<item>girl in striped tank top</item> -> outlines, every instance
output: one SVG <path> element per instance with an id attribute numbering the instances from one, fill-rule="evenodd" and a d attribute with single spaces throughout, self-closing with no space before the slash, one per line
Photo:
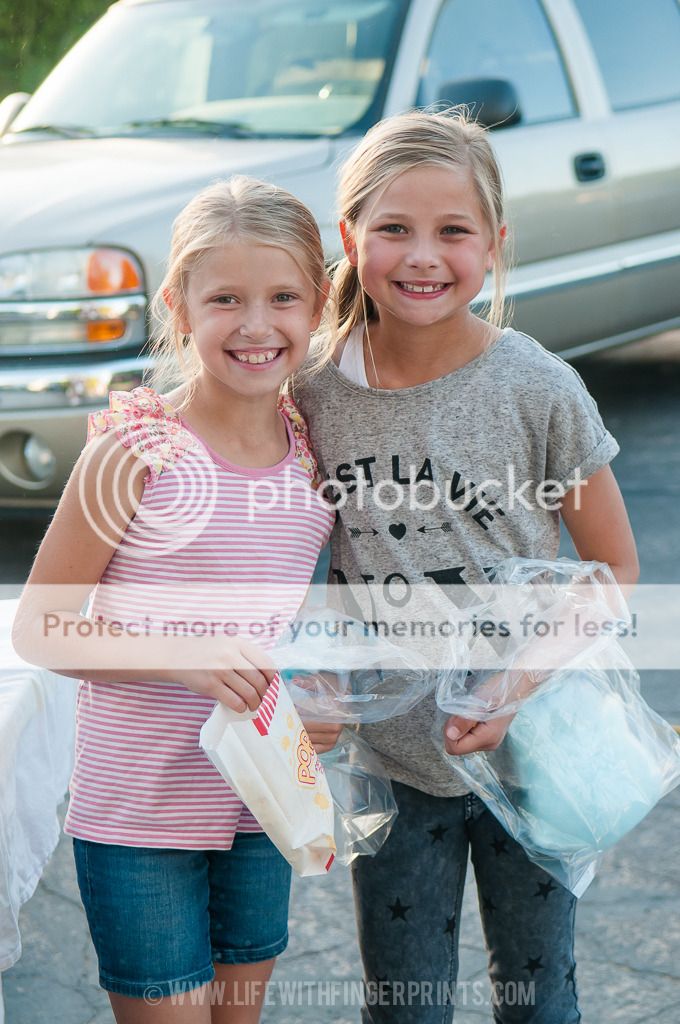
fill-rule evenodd
<path id="1" fill-rule="evenodd" d="M 237 710 L 256 709 L 277 673 L 266 652 L 302 603 L 320 551 L 329 537 L 334 515 L 323 499 L 304 421 L 281 387 L 294 370 L 313 371 L 328 355 L 310 342 L 329 292 L 318 228 L 308 210 L 286 191 L 251 179 L 235 178 L 203 190 L 175 221 L 168 271 L 153 305 L 158 321 L 155 386 L 111 393 L 109 408 L 91 417 L 87 444 L 38 553 L 17 619 L 15 640 L 29 659 L 79 679 L 76 755 L 65 831 L 73 837 L 79 885 L 99 963 L 100 977 L 118 1022 L 256 1022 L 275 958 L 286 946 L 290 868 L 199 748 L 199 730 L 218 700 Z M 79 614 L 89 596 L 88 615 Z"/>

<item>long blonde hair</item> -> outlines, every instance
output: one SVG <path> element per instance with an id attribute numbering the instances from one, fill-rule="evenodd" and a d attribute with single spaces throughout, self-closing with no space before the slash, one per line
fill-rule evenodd
<path id="1" fill-rule="evenodd" d="M 174 222 L 170 253 L 166 273 L 151 303 L 151 315 L 156 324 L 149 347 L 154 363 L 150 384 L 157 390 L 165 390 L 183 381 L 188 385 L 184 400 L 186 404 L 193 390 L 201 364 L 192 337 L 184 334 L 180 326 L 186 310 L 186 289 L 189 276 L 209 251 L 235 241 L 279 247 L 293 258 L 315 289 L 319 303 L 323 303 L 326 275 L 323 248 L 317 223 L 305 205 L 285 189 L 245 176 L 236 176 L 207 186 L 185 206 Z M 307 358 L 302 369 L 306 375 L 317 371 L 330 357 L 333 342 L 326 336 L 316 335 L 312 340 Z"/>
<path id="2" fill-rule="evenodd" d="M 501 173 L 485 129 L 469 117 L 462 107 L 437 112 L 415 111 L 387 118 L 377 123 L 365 136 L 341 168 L 338 195 L 338 211 L 352 234 L 368 201 L 383 191 L 401 174 L 416 167 L 433 165 L 470 171 L 483 215 L 495 242 L 493 274 L 494 284 L 493 296 L 485 318 L 499 328 L 504 322 L 504 293 L 507 268 L 507 246 L 502 242 L 501 229 L 504 221 Z M 336 340 L 344 338 L 358 324 L 375 318 L 376 311 L 370 296 L 363 290 L 357 269 L 344 257 L 335 264 L 332 277 L 335 290 L 335 306 L 325 317 L 326 329 Z"/>

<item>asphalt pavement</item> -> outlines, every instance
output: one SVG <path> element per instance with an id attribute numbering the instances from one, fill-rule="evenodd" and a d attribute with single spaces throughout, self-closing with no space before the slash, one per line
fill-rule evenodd
<path id="1" fill-rule="evenodd" d="M 578 906 L 576 933 L 577 982 L 584 1024 L 677 1024 L 680 1019 L 680 859 L 678 855 L 679 788 L 663 800 L 643 823 L 606 855 L 600 871 Z M 641 343 L 620 351 L 581 361 L 577 366 L 623 450 L 614 465 L 630 514 L 641 554 L 642 583 L 680 583 L 680 518 L 677 512 L 680 483 L 680 333 Z M 7 1024 L 113 1024 L 106 994 L 98 987 L 95 958 L 78 895 L 69 840 L 63 836 L 36 893 L 22 911 L 23 956 L 3 980 Z M 290 925 L 291 943 L 277 966 L 262 1018 L 265 1024 L 302 1024 L 313 1021 L 358 1024 L 361 973 L 347 869 L 334 867 L 326 878 L 297 880 L 293 890 Z M 464 901 L 456 1024 L 491 1021 L 485 950 L 470 868 Z M 6 515 L 0 519 L 0 561 L 6 581 L 23 579 L 44 523 Z M 641 690 L 651 705 L 673 723 L 680 723 L 680 690 L 677 672 L 643 672 Z"/>
<path id="2" fill-rule="evenodd" d="M 680 870 L 677 836 L 680 788 L 656 807 L 647 820 L 606 856 L 604 865 L 577 907 L 576 977 L 584 1024 L 678 1024 L 680 1017 Z M 96 960 L 77 893 L 69 839 L 61 842 L 33 899 L 26 905 L 22 917 L 23 956 L 4 981 L 7 1024 L 114 1024 L 106 995 L 97 985 Z M 289 947 L 278 961 L 263 1013 L 263 1024 L 358 1023 L 361 970 L 355 931 L 348 869 L 333 867 L 328 877 L 296 880 L 293 891 Z M 486 955 L 470 867 L 461 923 L 460 969 L 455 1024 L 491 1023 L 486 976 Z M 396 921 L 395 925 L 408 927 L 408 921 Z"/>

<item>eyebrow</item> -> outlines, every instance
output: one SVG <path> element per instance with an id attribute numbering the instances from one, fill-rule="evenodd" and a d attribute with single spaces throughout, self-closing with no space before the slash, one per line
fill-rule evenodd
<path id="1" fill-rule="evenodd" d="M 395 220 L 410 219 L 410 214 L 402 212 L 398 213 L 388 211 L 384 213 L 379 213 L 374 216 L 374 219 L 379 220 L 388 219 Z M 462 213 L 447 212 L 441 215 L 441 220 L 464 220 L 473 223 L 475 219 L 466 214 Z"/>
<path id="2" fill-rule="evenodd" d="M 234 284 L 218 283 L 214 285 L 209 284 L 203 289 L 205 293 L 212 292 L 229 292 L 238 291 L 241 286 L 242 289 L 243 285 Z M 301 283 L 294 284 L 290 282 L 288 283 L 279 283 L 275 284 L 270 288 L 274 292 L 287 292 L 301 289 Z"/>

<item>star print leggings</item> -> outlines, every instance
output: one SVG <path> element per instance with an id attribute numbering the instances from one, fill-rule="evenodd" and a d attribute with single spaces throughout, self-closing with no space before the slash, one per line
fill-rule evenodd
<path id="1" fill-rule="evenodd" d="M 577 1024 L 581 1019 L 577 1001 L 573 944 L 576 899 L 538 866 L 534 865 L 475 795 L 439 799 L 398 783 L 392 783 L 399 810 L 392 833 L 376 857 L 358 857 L 353 866 L 354 892 L 364 970 L 365 1004 L 362 1010 L 362 1024 L 450 1024 L 456 1007 L 478 1013 L 487 993 L 478 981 L 457 984 L 459 925 L 468 854 L 470 850 L 476 878 L 482 923 L 488 951 L 494 1024 Z"/>

